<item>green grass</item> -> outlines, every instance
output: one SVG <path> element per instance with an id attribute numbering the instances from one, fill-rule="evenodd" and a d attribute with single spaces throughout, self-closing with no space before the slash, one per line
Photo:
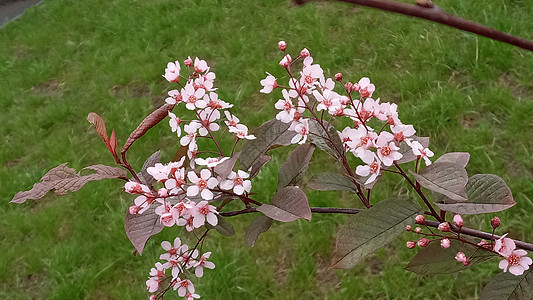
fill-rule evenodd
<path id="1" fill-rule="evenodd" d="M 161 249 L 158 242 L 174 238 L 176 231 L 166 230 L 149 242 L 143 256 L 131 256 L 133 249 L 123 231 L 123 215 L 132 198 L 119 191 L 121 181 L 92 182 L 77 193 L 57 198 L 53 195 L 21 205 L 7 203 L 17 191 L 28 189 L 48 170 L 66 161 L 76 169 L 98 163 L 110 164 L 114 162 L 86 119 L 88 112 L 95 111 L 104 117 L 109 128 L 115 128 L 120 142 L 124 142 L 131 131 L 162 99 L 171 86 L 161 76 L 167 62 L 197 56 L 206 59 L 216 72 L 220 98 L 236 104 L 235 113 L 252 128 L 274 116 L 273 105 L 278 96 L 258 93 L 265 70 L 279 76 L 277 41 L 286 40 L 293 54 L 306 46 L 329 75 L 342 71 L 345 79 L 355 81 L 364 76 L 371 77 L 382 100 L 398 102 L 403 122 L 414 124 L 421 135 L 429 135 L 436 155 L 452 151 L 467 151 L 472 154 L 468 173 L 495 173 L 510 185 L 518 205 L 499 215 L 503 222 L 502 232 L 510 231 L 513 236 L 533 242 L 533 190 L 532 177 L 533 121 L 533 56 L 528 51 L 428 22 L 344 4 L 317 2 L 298 8 L 288 1 L 186 0 L 127 1 L 123 0 L 45 0 L 42 5 L 29 9 L 24 16 L 0 29 L 0 134 L 3 138 L 0 148 L 0 299 L 146 299 L 144 282 Z M 483 285 L 499 272 L 496 261 L 450 276 L 419 277 L 403 269 L 415 252 L 404 247 L 408 234 L 350 270 L 334 271 L 329 268 L 338 225 L 344 221 L 344 216 L 315 215 L 312 222 L 277 223 L 250 249 L 243 241 L 244 230 L 254 216 L 243 216 L 232 219 L 237 235 L 226 239 L 214 233 L 206 243 L 218 268 L 195 282 L 202 299 L 475 299 Z M 526 1 L 449 0 L 438 3 L 444 10 L 531 40 L 533 3 Z M 130 162 L 138 168 L 146 157 L 161 147 L 164 162 L 170 160 L 179 142 L 164 123 L 135 143 L 129 154 Z M 288 151 L 276 150 L 277 157 L 263 170 L 252 190 L 265 202 L 275 189 L 277 169 Z M 355 207 L 361 205 L 349 194 L 309 191 L 311 205 Z M 373 201 L 402 194 L 413 195 L 397 178 L 389 176 L 375 187 Z M 326 155 L 317 155 L 310 168 L 310 175 L 335 166 Z M 488 231 L 490 216 L 466 218 L 467 224 Z"/>

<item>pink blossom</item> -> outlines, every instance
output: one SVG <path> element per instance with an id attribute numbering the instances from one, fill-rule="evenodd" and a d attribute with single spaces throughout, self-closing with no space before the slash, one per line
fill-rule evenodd
<path id="1" fill-rule="evenodd" d="M 313 94 L 316 99 L 319 103 L 317 106 L 317 111 L 326 110 L 327 110 L 332 106 L 336 106 L 340 105 L 340 101 L 339 100 L 340 96 L 336 92 L 329 90 L 325 89 L 321 95 L 318 91 L 314 91 Z"/>
<path id="2" fill-rule="evenodd" d="M 198 158 L 194 161 L 199 165 L 206 166 L 209 168 L 213 168 L 215 167 L 221 163 L 229 159 L 229 157 L 225 157 L 221 158 L 209 158 L 205 159 L 201 158 Z"/>
<path id="3" fill-rule="evenodd" d="M 261 80 L 260 83 L 263 87 L 264 88 L 260 90 L 261 93 L 265 93 L 267 94 L 272 92 L 272 90 L 278 86 L 276 80 L 276 78 L 267 72 L 268 76 L 264 79 Z"/>
<path id="4" fill-rule="evenodd" d="M 213 110 L 218 109 L 225 109 L 232 108 L 234 104 L 230 104 L 224 101 L 219 99 L 217 94 L 213 92 L 210 92 L 209 95 L 207 93 L 204 97 L 204 101 L 208 102 L 207 106 Z"/>
<path id="5" fill-rule="evenodd" d="M 172 132 L 176 132 L 178 137 L 182 136 L 181 135 L 181 129 L 180 125 L 182 121 L 181 120 L 181 119 L 171 112 L 169 111 L 168 115 L 170 116 L 169 124 L 171 128 Z"/>
<path id="6" fill-rule="evenodd" d="M 320 86 L 323 91 L 326 90 L 333 90 L 335 85 L 335 81 L 333 79 L 329 78 L 325 79 L 326 78 L 322 77 L 320 79 Z"/>
<path id="7" fill-rule="evenodd" d="M 358 83 L 359 87 L 359 91 L 361 95 L 361 96 L 366 98 L 368 97 L 372 97 L 373 92 L 375 91 L 375 87 L 374 85 L 370 83 L 370 79 L 366 77 L 363 77 Z"/>
<path id="8" fill-rule="evenodd" d="M 386 143 L 380 143 L 378 140 L 375 145 L 378 146 L 377 153 L 379 158 L 383 163 L 386 166 L 390 166 L 394 163 L 393 162 L 401 158 L 402 154 L 398 152 L 399 148 L 393 143 L 395 142 L 389 142 L 388 146 Z"/>
<path id="9" fill-rule="evenodd" d="M 193 216 L 194 216 L 193 223 L 195 228 L 199 228 L 200 226 L 204 225 L 206 221 L 213 226 L 215 226 L 218 224 L 218 220 L 217 216 L 218 213 L 215 207 L 211 205 L 209 205 L 207 201 L 202 201 L 195 205 Z"/>
<path id="10" fill-rule="evenodd" d="M 191 150 L 195 148 L 196 146 L 196 141 L 197 131 L 202 125 L 198 122 L 189 122 L 191 123 L 184 125 L 184 131 L 188 134 L 183 136 L 180 140 L 180 144 L 183 146 L 189 145 L 189 149 Z"/>
<path id="11" fill-rule="evenodd" d="M 173 244 L 167 241 L 163 241 L 161 244 L 162 248 L 167 252 L 161 255 L 159 259 L 166 259 L 172 257 L 176 257 L 180 255 L 181 239 L 178 237 L 176 237 L 173 242 Z"/>
<path id="12" fill-rule="evenodd" d="M 369 178 L 366 180 L 365 185 L 367 185 L 375 181 L 380 172 L 381 166 L 381 165 L 380 161 L 376 158 L 374 153 L 371 154 L 375 157 L 371 163 L 370 163 L 366 165 L 361 165 L 357 166 L 356 171 L 357 175 L 365 177 L 371 174 Z"/>
<path id="13" fill-rule="evenodd" d="M 220 117 L 220 112 L 217 110 L 212 110 L 208 109 L 201 111 L 199 114 L 199 118 L 201 122 L 202 127 L 198 129 L 198 133 L 202 136 L 206 136 L 209 132 L 218 131 L 220 127 L 215 121 L 219 119 Z"/>
<path id="14" fill-rule="evenodd" d="M 183 101 L 186 103 L 186 108 L 190 110 L 194 110 L 197 108 L 205 108 L 207 105 L 206 101 L 202 99 L 205 94 L 205 90 L 201 88 L 195 89 L 193 85 L 192 84 L 188 84 L 182 89 L 181 93 Z"/>
<path id="15" fill-rule="evenodd" d="M 416 131 L 412 125 L 409 125 L 397 124 L 393 126 L 391 126 L 391 131 L 393 132 L 394 136 L 394 140 L 398 142 L 399 143 L 404 141 L 409 137 L 415 134 L 417 132 Z"/>
<path id="16" fill-rule="evenodd" d="M 284 68 L 288 68 L 290 65 L 292 61 L 292 59 L 290 55 L 288 54 L 286 54 L 280 62 L 279 64 Z"/>
<path id="17" fill-rule="evenodd" d="M 304 144 L 306 141 L 309 134 L 309 128 L 308 119 L 302 119 L 300 123 L 292 124 L 291 125 L 289 129 L 296 132 L 296 135 L 291 139 L 291 143 L 293 143 Z"/>
<path id="18" fill-rule="evenodd" d="M 309 88 L 314 88 L 314 86 L 318 79 L 324 77 L 322 68 L 318 64 L 312 65 L 311 64 L 312 60 L 313 61 L 312 57 L 309 56 L 304 59 L 304 65 L 303 69 L 300 73 L 301 76 L 300 81 L 300 85 Z"/>
<path id="19" fill-rule="evenodd" d="M 505 257 L 507 257 L 512 254 L 512 251 L 515 250 L 516 246 L 514 240 L 510 239 L 511 238 L 506 238 L 507 234 L 508 233 L 506 233 L 495 242 L 494 249 L 497 253 Z"/>
<path id="20" fill-rule="evenodd" d="M 433 157 L 434 153 L 428 148 L 423 147 L 418 141 L 414 141 L 410 143 L 410 146 L 414 155 L 418 157 L 420 157 L 424 159 L 426 166 L 429 166 L 431 163 L 431 159 L 430 161 L 429 157 Z"/>
<path id="21" fill-rule="evenodd" d="M 180 281 L 173 287 L 178 290 L 178 294 L 180 297 L 184 297 L 185 296 L 187 292 L 192 293 L 194 293 L 195 289 L 194 286 L 190 280 L 187 279 Z"/>
<path id="22" fill-rule="evenodd" d="M 460 262 L 464 264 L 467 260 L 467 259 L 466 255 L 462 252 L 458 252 L 455 257 L 455 259 L 459 262 Z"/>
<path id="23" fill-rule="evenodd" d="M 248 127 L 243 124 L 238 124 L 234 127 L 229 127 L 229 131 L 236 134 L 237 138 L 240 139 L 245 139 L 252 140 L 257 138 L 253 135 L 249 135 L 248 132 Z"/>
<path id="24" fill-rule="evenodd" d="M 177 223 L 174 217 L 174 213 L 172 212 L 172 208 L 173 209 L 169 203 L 166 203 L 166 204 L 159 206 L 155 209 L 155 213 L 160 216 L 160 220 L 163 225 L 167 227 L 170 227 Z"/>
<path id="25" fill-rule="evenodd" d="M 159 288 L 160 282 L 161 282 L 159 278 L 157 277 L 152 277 L 147 280 L 147 282 L 146 280 L 147 290 L 152 293 L 157 291 Z"/>
<path id="26" fill-rule="evenodd" d="M 438 229 L 443 232 L 450 232 L 450 227 L 449 223 L 445 222 L 443 222 L 438 225 Z"/>
<path id="27" fill-rule="evenodd" d="M 228 180 L 221 181 L 220 187 L 225 190 L 233 189 L 234 193 L 241 196 L 244 192 L 249 193 L 251 189 L 251 180 L 244 180 L 249 177 L 249 174 L 239 169 L 237 173 L 232 171 L 228 176 Z"/>
<path id="28" fill-rule="evenodd" d="M 190 56 L 188 56 L 188 57 L 185 61 L 184 59 L 184 64 L 188 67 L 192 66 L 193 62 Z"/>
<path id="29" fill-rule="evenodd" d="M 155 265 L 155 268 L 151 268 L 149 275 L 154 277 L 157 278 L 161 278 L 165 276 L 165 272 L 167 268 L 165 268 L 165 266 L 159 262 L 158 261 Z"/>
<path id="30" fill-rule="evenodd" d="M 197 294 L 193 293 L 188 293 L 185 295 L 185 299 L 188 300 L 192 300 L 200 298 L 201 297 Z"/>
<path id="31" fill-rule="evenodd" d="M 193 85 L 195 89 L 203 89 L 206 91 L 213 92 L 217 90 L 217 88 L 213 88 L 213 81 L 210 80 L 206 77 L 208 76 L 201 76 L 194 80 L 194 81 Z"/>
<path id="32" fill-rule="evenodd" d="M 183 101 L 183 99 L 181 93 L 177 90 L 172 90 L 168 92 L 169 98 L 168 96 L 165 100 L 166 103 L 171 104 L 178 104 Z"/>
<path id="33" fill-rule="evenodd" d="M 229 127 L 236 127 L 239 122 L 239 120 L 238 118 L 227 111 L 224 111 L 224 113 L 227 119 L 227 121 L 225 121 L 225 124 Z"/>
<path id="34" fill-rule="evenodd" d="M 174 62 L 176 63 L 170 62 L 167 64 L 167 68 L 165 70 L 165 74 L 162 76 L 164 77 L 170 82 L 179 82 L 180 69 L 180 65 L 178 61 Z"/>
<path id="35" fill-rule="evenodd" d="M 302 49 L 300 53 L 300 57 L 305 58 L 311 55 L 310 54 L 310 53 L 308 49 L 307 48 L 303 48 L 305 49 Z"/>
<path id="36" fill-rule="evenodd" d="M 201 60 L 197 57 L 196 56 L 194 63 L 194 68 L 196 73 L 202 73 L 208 70 L 209 68 L 205 60 Z"/>
<path id="37" fill-rule="evenodd" d="M 507 268 L 511 274 L 518 276 L 523 274 L 526 269 L 527 271 L 532 263 L 532 259 L 526 256 L 527 255 L 527 251 L 521 249 L 517 249 L 512 251 L 506 258 L 499 263 L 499 268 L 503 270 L 503 272 L 507 272 Z"/>
<path id="38" fill-rule="evenodd" d="M 209 200 L 213 199 L 213 194 L 210 189 L 214 188 L 218 184 L 218 180 L 210 175 L 212 175 L 211 170 L 205 169 L 200 170 L 200 179 L 195 172 L 191 171 L 188 172 L 188 178 L 193 184 L 187 188 L 187 196 L 191 197 L 199 194 L 200 192 L 202 199 Z"/>
<path id="39" fill-rule="evenodd" d="M 282 94 L 284 98 L 279 100 L 275 103 L 275 108 L 282 110 L 276 115 L 276 119 L 281 121 L 285 123 L 288 123 L 292 121 L 294 116 L 295 110 L 295 109 L 289 94 L 287 90 L 282 90 Z"/>
<path id="40" fill-rule="evenodd" d="M 464 222 L 461 216 L 462 215 L 457 214 L 455 216 L 454 214 L 453 220 L 454 224 L 458 227 L 461 228 L 464 224 Z"/>
<path id="41" fill-rule="evenodd" d="M 150 193 L 150 189 L 145 185 L 137 183 L 138 182 L 128 181 L 129 182 L 125 183 L 125 191 L 131 194 L 148 194 Z"/>
<path id="42" fill-rule="evenodd" d="M 202 255 L 194 266 L 195 268 L 195 273 L 196 277 L 202 277 L 203 275 L 203 268 L 213 269 L 215 268 L 215 264 L 212 262 L 206 260 L 211 256 L 211 252 L 207 252 Z"/>

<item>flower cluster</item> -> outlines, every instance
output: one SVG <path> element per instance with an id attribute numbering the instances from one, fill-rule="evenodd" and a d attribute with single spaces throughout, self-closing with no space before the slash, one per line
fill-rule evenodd
<path id="1" fill-rule="evenodd" d="M 434 241 L 439 241 L 442 248 L 450 248 L 450 239 L 457 240 L 469 244 L 478 248 L 478 250 L 490 251 L 498 254 L 505 258 L 499 264 L 499 268 L 506 272 L 508 271 L 515 275 L 522 275 L 529 267 L 533 262 L 531 258 L 527 257 L 527 251 L 521 249 L 517 249 L 514 241 L 504 235 L 493 243 L 482 239 L 479 243 L 475 244 L 470 241 L 462 239 L 456 232 L 452 231 L 450 223 L 443 222 L 438 225 L 438 229 L 443 233 L 453 234 L 453 236 L 447 236 L 440 234 L 435 234 L 430 230 L 431 233 L 423 233 L 421 227 L 417 227 L 413 230 L 410 224 L 406 228 L 407 231 L 413 231 L 417 234 L 425 235 L 417 241 L 408 241 L 406 246 L 411 249 L 415 248 L 416 246 L 425 247 Z M 460 251 L 454 256 L 456 260 L 466 266 L 470 265 L 472 258 L 477 251 L 468 257 L 464 252 Z M 456 214 L 453 218 L 453 224 L 457 230 L 463 227 L 464 221 L 460 214 Z M 424 215 L 417 215 L 415 219 L 416 224 L 426 225 Z M 491 226 L 495 229 L 500 226 L 500 220 L 497 216 L 491 220 Z M 431 241 L 426 237 L 435 237 Z"/>
<path id="2" fill-rule="evenodd" d="M 185 277 L 185 272 L 194 268 L 194 273 L 196 277 L 203 277 L 204 268 L 215 269 L 215 263 L 206 260 L 210 258 L 211 252 L 206 252 L 198 258 L 200 252 L 196 249 L 190 249 L 187 244 L 182 244 L 180 238 L 176 237 L 172 245 L 169 241 L 164 241 L 160 244 L 167 253 L 160 255 L 160 259 L 166 261 L 156 263 L 154 268 L 151 269 L 149 274 L 150 276 L 146 283 L 148 291 L 151 293 L 158 291 L 162 282 L 168 279 L 172 288 L 177 291 L 179 296 L 189 300 L 200 298 L 195 292 L 195 288 L 192 282 Z M 157 295 L 151 295 L 149 299 L 157 299 Z M 166 276 L 167 270 L 170 270 L 171 276 Z"/>
<path id="3" fill-rule="evenodd" d="M 281 66 L 286 69 L 290 77 L 287 86 L 280 86 L 275 77 L 270 74 L 260 82 L 264 88 L 260 92 L 269 93 L 276 88 L 282 88 L 282 98 L 275 103 L 275 108 L 279 110 L 275 118 L 290 125 L 289 129 L 297 133 L 291 143 L 305 143 L 309 134 L 316 134 L 310 127 L 312 122 L 318 122 L 319 126 L 328 127 L 330 122 L 324 121 L 324 113 L 329 114 L 329 121 L 336 117 L 345 117 L 351 119 L 353 125 L 345 128 L 339 134 L 342 139 L 346 152 L 350 152 L 356 157 L 360 158 L 364 163 L 356 168 L 356 174 L 367 178 L 365 184 L 371 184 L 377 179 L 382 168 L 389 167 L 403 156 L 399 151 L 401 143 L 405 143 L 416 157 L 424 159 L 426 165 L 432 164 L 428 157 L 433 157 L 433 152 L 419 142 L 414 135 L 416 131 L 412 125 L 403 124 L 399 119 L 396 104 L 385 102 L 372 98 L 375 88 L 368 77 L 363 77 L 356 83 L 345 82 L 343 88 L 345 95 L 335 92 L 335 81 L 342 83 L 342 73 L 335 74 L 335 80 L 325 77 L 320 64 L 313 64 L 314 60 L 307 49 L 303 49 L 294 61 L 285 51 L 286 43 L 280 42 L 283 46 L 278 46 L 286 54 L 280 62 Z M 298 60 L 302 60 L 302 70 L 295 76 L 291 66 Z M 381 121 L 380 130 L 376 130 L 369 125 L 374 120 Z M 304 111 L 309 111 L 312 117 L 308 118 L 304 116 Z M 389 126 L 390 132 L 384 130 Z"/>

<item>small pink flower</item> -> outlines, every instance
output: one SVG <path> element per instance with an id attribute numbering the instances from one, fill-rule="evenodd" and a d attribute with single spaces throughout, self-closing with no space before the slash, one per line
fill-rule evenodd
<path id="1" fill-rule="evenodd" d="M 505 257 L 507 257 L 512 254 L 513 250 L 515 250 L 516 246 L 514 241 L 510 238 L 506 238 L 507 234 L 506 232 L 500 239 L 496 240 L 494 247 L 494 251 L 495 251 L 499 254 Z"/>
<path id="2" fill-rule="evenodd" d="M 366 165 L 361 165 L 357 166 L 356 171 L 357 175 L 365 177 L 371 174 L 369 178 L 366 180 L 365 185 L 374 182 L 379 174 L 380 173 L 381 165 L 380 161 L 376 158 L 374 153 L 372 152 L 373 157 L 374 155 L 374 160 L 370 163 Z"/>
<path id="3" fill-rule="evenodd" d="M 177 257 L 180 253 L 181 241 L 179 237 L 176 237 L 172 245 L 169 241 L 163 241 L 161 244 L 162 248 L 168 253 L 161 254 L 160 259 L 166 259 L 172 257 Z"/>
<path id="4" fill-rule="evenodd" d="M 194 293 L 195 289 L 193 284 L 190 280 L 187 279 L 180 281 L 173 287 L 178 290 L 178 294 L 180 297 L 184 297 L 185 296 L 187 292 L 192 293 Z"/>
<path id="5" fill-rule="evenodd" d="M 288 54 L 286 54 L 280 62 L 279 64 L 284 68 L 288 68 L 290 65 L 292 61 L 292 59 L 290 55 Z"/>
<path id="6" fill-rule="evenodd" d="M 449 248 L 450 246 L 450 240 L 447 238 L 445 238 L 441 240 L 441 247 L 444 248 Z"/>
<path id="7" fill-rule="evenodd" d="M 184 63 L 187 67 L 191 67 L 193 63 L 193 62 L 190 56 L 184 61 Z"/>
<path id="8" fill-rule="evenodd" d="M 165 74 L 162 76 L 164 77 L 170 82 L 179 82 L 180 69 L 180 65 L 178 61 L 174 62 L 176 63 L 170 62 L 167 64 L 167 68 L 165 70 Z"/>
<path id="9" fill-rule="evenodd" d="M 200 192 L 202 199 L 209 200 L 213 199 L 213 194 L 210 189 L 214 188 L 218 184 L 218 180 L 212 176 L 211 170 L 206 169 L 202 169 L 200 172 L 200 179 L 195 172 L 191 171 L 188 172 L 188 178 L 193 184 L 187 188 L 187 196 L 191 197 L 199 194 Z"/>
<path id="10" fill-rule="evenodd" d="M 379 140 L 376 143 L 377 148 L 378 146 L 377 153 L 379 158 L 383 163 L 386 166 L 390 166 L 394 163 L 393 162 L 401 158 L 402 154 L 398 152 L 399 148 L 395 144 L 395 143 L 391 141 L 388 145 L 385 143 L 380 143 Z"/>
<path id="11" fill-rule="evenodd" d="M 453 220 L 454 224 L 458 227 L 460 228 L 463 227 L 464 223 L 463 219 L 462 219 L 461 215 L 457 214 L 455 216 L 454 214 Z"/>
<path id="12" fill-rule="evenodd" d="M 304 58 L 310 56 L 310 53 L 308 49 L 307 48 L 303 48 L 305 49 L 302 49 L 300 53 L 300 57 Z"/>
<path id="13" fill-rule="evenodd" d="M 229 159 L 229 157 L 225 157 L 223 158 L 208 158 L 204 159 L 202 158 L 198 158 L 195 160 L 196 164 L 203 166 L 207 166 L 209 168 L 213 168 L 220 164 L 221 163 Z"/>
<path id="14" fill-rule="evenodd" d="M 131 194 L 148 194 L 150 193 L 150 189 L 146 186 L 142 184 L 137 183 L 137 182 L 130 181 L 125 184 L 125 191 Z"/>
<path id="15" fill-rule="evenodd" d="M 251 181 L 245 179 L 249 177 L 249 174 L 239 169 L 237 173 L 232 171 L 228 176 L 228 180 L 221 181 L 220 187 L 225 190 L 233 189 L 234 194 L 241 195 L 245 193 L 243 192 L 249 193 L 251 189 Z"/>
<path id="16" fill-rule="evenodd" d="M 152 293 L 157 291 L 159 288 L 160 282 L 161 282 L 159 278 L 157 277 L 152 277 L 147 280 L 147 282 L 146 280 L 147 290 Z"/>
<path id="17" fill-rule="evenodd" d="M 210 131 L 212 132 L 220 130 L 220 126 L 214 122 L 220 118 L 220 113 L 218 110 L 214 110 L 206 109 L 207 110 L 202 110 L 199 114 L 199 118 L 201 122 L 202 127 L 198 129 L 198 133 L 202 136 L 206 136 Z"/>
<path id="18" fill-rule="evenodd" d="M 201 98 L 203 98 L 205 94 L 205 90 L 201 88 L 197 89 L 196 90 L 192 84 L 188 84 L 182 89 L 181 93 L 183 100 L 186 104 L 186 108 L 190 110 L 194 110 L 197 108 L 205 108 L 207 105 L 206 101 Z"/>
<path id="19" fill-rule="evenodd" d="M 434 153 L 428 148 L 423 147 L 418 141 L 414 141 L 410 143 L 410 144 L 413 154 L 418 157 L 424 159 L 426 166 L 429 166 L 431 163 L 431 159 L 430 161 L 429 157 L 433 157 Z"/>
<path id="20" fill-rule="evenodd" d="M 511 252 L 511 254 L 499 263 L 499 268 L 503 270 L 503 272 L 507 272 L 507 268 L 511 274 L 518 276 L 523 274 L 525 270 L 528 270 L 533 261 L 531 258 L 527 257 L 527 251 L 520 249 Z"/>
<path id="21" fill-rule="evenodd" d="M 272 90 L 278 86 L 275 77 L 268 73 L 267 72 L 268 76 L 266 78 L 261 80 L 260 83 L 263 87 L 264 88 L 260 90 L 261 93 L 265 93 L 267 94 L 271 92 L 272 92 Z"/>
<path id="22" fill-rule="evenodd" d="M 206 260 L 211 256 L 211 252 L 206 252 L 201 256 L 195 265 L 195 273 L 196 277 L 202 277 L 203 275 L 203 268 L 213 269 L 215 268 L 215 264 L 212 262 Z"/>
<path id="23" fill-rule="evenodd" d="M 200 298 L 201 297 L 197 294 L 193 293 L 188 293 L 185 295 L 185 299 L 188 300 L 192 300 Z"/>
<path id="24" fill-rule="evenodd" d="M 196 56 L 194 63 L 194 68 L 196 73 L 201 73 L 207 71 L 209 68 L 205 60 L 201 60 L 197 57 Z"/>
<path id="25" fill-rule="evenodd" d="M 363 77 L 358 83 L 359 87 L 359 91 L 361 95 L 361 96 L 366 98 L 368 97 L 372 97 L 373 92 L 375 91 L 375 87 L 374 85 L 370 83 L 370 79 L 366 77 Z"/>
<path id="26" fill-rule="evenodd" d="M 197 203 L 194 209 L 193 217 L 194 215 L 193 224 L 196 229 L 205 224 L 206 220 L 210 225 L 215 226 L 218 224 L 218 220 L 217 216 L 218 213 L 215 207 L 211 205 L 209 205 L 207 201 L 202 201 Z"/>
<path id="27" fill-rule="evenodd" d="M 419 224 L 425 224 L 425 217 L 422 215 L 417 215 L 415 218 L 415 222 Z"/>
<path id="28" fill-rule="evenodd" d="M 227 121 L 225 121 L 225 124 L 229 127 L 236 127 L 239 122 L 239 120 L 238 118 L 227 111 L 224 111 L 224 113 L 227 119 Z"/>
<path id="29" fill-rule="evenodd" d="M 238 139 L 245 139 L 252 140 L 257 138 L 254 135 L 248 134 L 248 128 L 246 125 L 242 124 L 238 124 L 234 127 L 229 127 L 229 132 L 235 133 Z"/>
<path id="30" fill-rule="evenodd" d="M 296 135 L 291 139 L 291 143 L 293 143 L 304 144 L 306 141 L 309 134 L 309 128 L 308 119 L 302 119 L 300 123 L 296 123 L 291 124 L 289 130 L 292 130 L 296 132 Z"/>

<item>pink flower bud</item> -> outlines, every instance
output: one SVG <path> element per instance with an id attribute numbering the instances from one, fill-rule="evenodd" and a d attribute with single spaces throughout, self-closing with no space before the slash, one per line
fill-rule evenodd
<path id="1" fill-rule="evenodd" d="M 285 51 L 287 46 L 286 42 L 284 41 L 280 41 L 278 44 L 278 46 L 281 51 Z"/>
<path id="2" fill-rule="evenodd" d="M 412 229 L 411 225 L 407 225 L 406 227 L 406 231 L 411 231 Z"/>
<path id="3" fill-rule="evenodd" d="M 129 212 L 131 215 L 135 215 L 136 214 L 140 211 L 140 207 L 135 205 L 133 205 L 129 207 Z"/>
<path id="4" fill-rule="evenodd" d="M 450 246 L 450 240 L 446 238 L 445 238 L 441 240 L 441 247 L 445 248 L 449 248 Z"/>
<path id="5" fill-rule="evenodd" d="M 352 87 L 352 91 L 359 91 L 360 89 L 360 85 L 358 83 L 354 83 Z"/>
<path id="6" fill-rule="evenodd" d="M 279 64 L 284 68 L 288 68 L 290 65 L 292 60 L 290 55 L 287 54 L 280 62 Z"/>
<path id="7" fill-rule="evenodd" d="M 353 85 L 352 83 L 348 82 L 346 82 L 344 86 L 346 91 L 349 93 L 350 92 L 351 92 Z"/>
<path id="8" fill-rule="evenodd" d="M 463 261 L 464 266 L 469 266 L 471 261 L 469 257 L 466 257 L 464 263 Z"/>
<path id="9" fill-rule="evenodd" d="M 420 227 L 416 227 L 414 231 L 416 233 L 421 233 L 422 231 L 422 229 Z"/>
<path id="10" fill-rule="evenodd" d="M 445 222 L 438 224 L 438 229 L 443 232 L 449 232 L 450 230 L 450 228 L 449 223 Z"/>
<path id="11" fill-rule="evenodd" d="M 158 191 L 158 197 L 167 197 L 168 195 L 168 190 L 165 188 L 160 188 Z"/>
<path id="12" fill-rule="evenodd" d="M 499 227 L 501 222 L 499 218 L 496 215 L 491 221 L 491 225 L 494 229 L 495 228 Z"/>
<path id="13" fill-rule="evenodd" d="M 454 214 L 453 220 L 454 224 L 458 227 L 461 228 L 464 224 L 464 222 L 461 216 L 462 215 L 457 214 L 455 216 Z"/>
<path id="14" fill-rule="evenodd" d="M 191 58 L 189 56 L 184 62 L 184 63 L 187 67 L 191 67 L 193 64 L 193 62 Z"/>
<path id="15" fill-rule="evenodd" d="M 406 244 L 407 248 L 411 249 L 415 248 L 416 244 L 416 242 L 412 241 L 408 241 Z"/>
<path id="16" fill-rule="evenodd" d="M 466 260 L 466 255 L 462 252 L 458 252 L 455 257 L 455 259 L 459 262 L 464 263 Z"/>
<path id="17" fill-rule="evenodd" d="M 302 49 L 300 53 L 300 57 L 304 58 L 310 56 L 310 51 L 309 53 L 308 49 L 304 48 L 305 49 Z"/>
<path id="18" fill-rule="evenodd" d="M 430 241 L 426 238 L 422 237 L 424 238 L 420 238 L 417 243 L 418 245 L 418 246 L 422 247 L 426 247 L 429 243 Z"/>
<path id="19" fill-rule="evenodd" d="M 340 80 L 341 82 L 343 77 L 342 73 L 336 73 L 334 77 L 335 80 L 340 82 Z"/>
<path id="20" fill-rule="evenodd" d="M 425 224 L 425 217 L 422 215 L 417 215 L 415 218 L 415 222 L 419 224 Z"/>
<path id="21" fill-rule="evenodd" d="M 157 299 L 157 295 L 153 294 L 155 295 L 150 295 L 149 300 L 156 300 Z"/>

